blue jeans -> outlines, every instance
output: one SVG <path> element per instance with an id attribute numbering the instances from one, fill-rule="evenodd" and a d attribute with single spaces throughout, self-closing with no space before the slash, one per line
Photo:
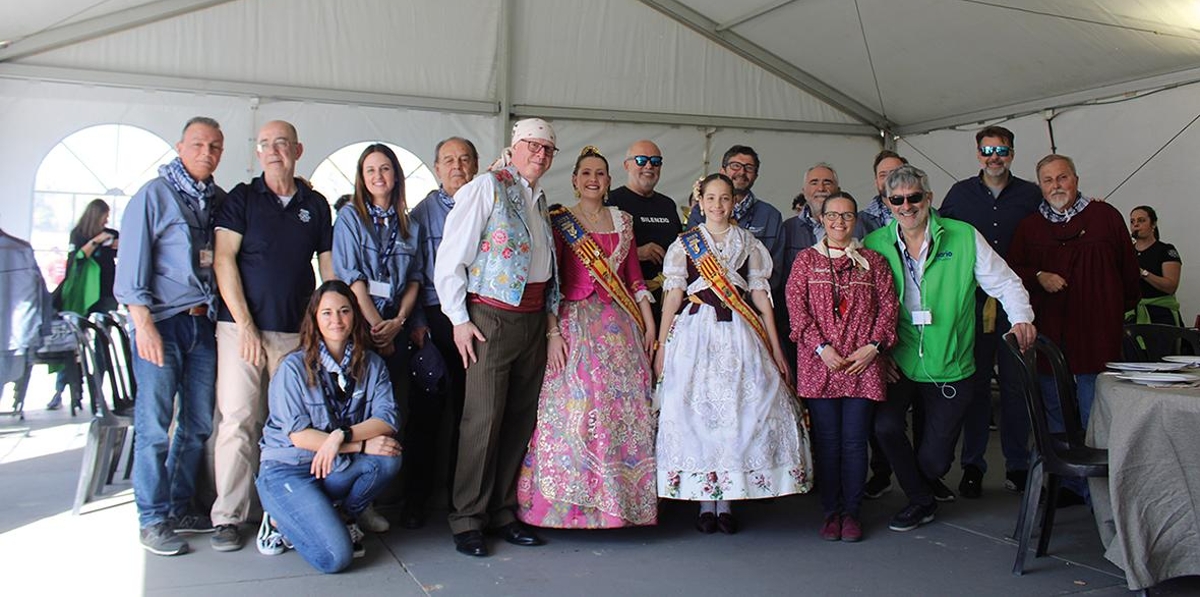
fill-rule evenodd
<path id="1" fill-rule="evenodd" d="M 318 479 L 311 473 L 309 464 L 294 465 L 273 461 L 261 461 L 256 485 L 263 508 L 275 520 L 278 530 L 286 536 L 305 560 L 322 573 L 336 573 L 348 567 L 353 557 L 353 549 L 346 525 L 333 503 L 338 501 L 348 518 L 355 519 L 396 476 L 401 468 L 401 458 L 352 453 L 350 466 L 343 470 L 332 473 L 324 479 Z"/>
<path id="2" fill-rule="evenodd" d="M 999 428 L 1002 452 L 1005 458 L 1006 471 L 1028 470 L 1030 455 L 1030 421 L 1021 386 L 1021 365 L 1003 345 L 1003 334 L 1011 328 L 1002 307 L 997 305 L 996 331 L 989 333 L 982 333 L 982 310 L 984 301 L 977 301 L 976 339 L 974 352 L 976 372 L 973 378 L 974 396 L 963 423 L 961 462 L 963 466 L 973 465 L 986 473 L 987 467 L 985 456 L 990 434 L 989 426 L 991 413 L 991 379 L 995 364 L 998 368 L 998 378 L 1000 393 L 1000 423 Z"/>
<path id="3" fill-rule="evenodd" d="M 863 398 L 825 398 L 805 400 L 812 420 L 812 431 L 815 472 L 824 515 L 843 514 L 857 518 L 864 492 L 867 470 L 867 443 L 872 431 L 872 418 L 875 406 L 873 401 Z"/>
<path id="4" fill-rule="evenodd" d="M 1046 404 L 1048 424 L 1052 433 L 1065 432 L 1065 425 L 1054 379 L 1052 375 L 1040 375 L 1039 380 L 1043 399 Z M 1076 393 L 1080 414 L 1083 429 L 1086 431 L 1090 417 L 1090 412 L 1094 398 L 1096 381 L 1099 374 L 1076 374 L 1075 379 L 1077 388 Z M 1081 477 L 1063 477 L 1060 485 L 1090 500 L 1090 495 L 1086 479 Z"/>
<path id="5" fill-rule="evenodd" d="M 156 323 L 157 330 L 162 338 L 164 365 L 160 367 L 138 357 L 136 330 L 132 337 L 133 368 L 137 386 L 134 423 L 135 437 L 133 488 L 141 526 L 146 527 L 188 513 L 204 451 L 204 446 L 212 432 L 216 370 L 215 327 L 207 318 L 182 313 Z M 168 438 L 168 430 L 175 414 L 178 394 L 178 419 L 173 440 Z"/>

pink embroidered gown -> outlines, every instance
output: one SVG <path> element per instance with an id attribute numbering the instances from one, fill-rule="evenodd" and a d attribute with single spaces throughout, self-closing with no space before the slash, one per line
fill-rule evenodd
<path id="1" fill-rule="evenodd" d="M 607 528 L 656 524 L 657 510 L 654 417 L 651 407 L 651 365 L 642 347 L 642 335 L 633 318 L 594 280 L 556 228 L 555 237 L 563 299 L 559 313 L 559 324 L 567 349 L 566 367 L 556 373 L 546 372 L 539 400 L 536 425 L 518 479 L 518 518 L 531 525 L 556 528 Z M 609 263 L 636 298 L 648 296 L 637 259 L 631 217 L 610 207 L 616 232 L 590 235 L 609 256 Z"/>

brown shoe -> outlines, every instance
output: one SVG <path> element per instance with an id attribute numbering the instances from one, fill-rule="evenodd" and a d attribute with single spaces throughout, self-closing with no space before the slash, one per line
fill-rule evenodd
<path id="1" fill-rule="evenodd" d="M 723 533 L 732 535 L 738 532 L 738 523 L 731 513 L 722 513 L 717 516 L 716 522 L 718 530 Z"/>
<path id="2" fill-rule="evenodd" d="M 706 534 L 712 534 L 716 532 L 717 528 L 717 518 L 715 513 L 710 512 L 700 513 L 695 524 L 695 528 L 700 532 Z"/>

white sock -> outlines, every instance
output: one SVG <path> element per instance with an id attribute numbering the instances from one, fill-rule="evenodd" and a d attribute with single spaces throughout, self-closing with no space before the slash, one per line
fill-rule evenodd
<path id="1" fill-rule="evenodd" d="M 727 500 L 716 501 L 716 508 L 718 514 L 727 514 L 731 513 L 731 503 Z"/>
<path id="2" fill-rule="evenodd" d="M 708 513 L 715 514 L 717 502 L 711 501 L 701 501 L 700 504 L 700 513 L 703 514 Z"/>

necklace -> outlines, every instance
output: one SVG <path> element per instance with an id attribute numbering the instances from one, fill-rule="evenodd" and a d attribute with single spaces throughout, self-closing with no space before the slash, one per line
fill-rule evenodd
<path id="1" fill-rule="evenodd" d="M 602 207 L 594 213 L 590 213 L 582 208 L 583 207 L 577 204 L 576 209 L 577 211 L 586 218 L 591 221 L 596 221 L 600 220 L 602 216 L 607 210 L 606 208 Z"/>

